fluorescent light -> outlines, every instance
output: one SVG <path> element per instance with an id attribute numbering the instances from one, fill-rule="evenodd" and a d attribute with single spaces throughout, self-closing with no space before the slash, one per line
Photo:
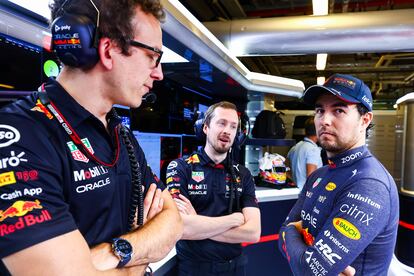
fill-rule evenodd
<path id="1" fill-rule="evenodd" d="M 323 85 L 325 82 L 325 77 L 323 76 L 319 76 L 321 77 L 317 77 L 317 84 L 319 85 Z"/>
<path id="2" fill-rule="evenodd" d="M 9 1 L 35 13 L 40 15 L 47 19 L 50 19 L 50 10 L 48 6 L 49 2 L 49 0 L 38 0 L 34 1 L 20 0 L 9 0 Z"/>
<path id="3" fill-rule="evenodd" d="M 397 98 L 396 104 L 398 105 L 404 102 L 412 102 L 414 99 L 414 93 L 409 93 L 407 94 L 402 97 L 398 99 Z"/>
<path id="4" fill-rule="evenodd" d="M 0 87 L 11 89 L 14 89 L 14 86 L 5 84 L 1 84 L 0 82 Z"/>
<path id="5" fill-rule="evenodd" d="M 221 71 L 225 73 L 249 91 L 254 91 L 281 95 L 298 98 L 302 97 L 304 89 L 304 82 L 297 80 L 293 80 L 289 81 L 285 78 L 266 78 L 265 80 L 257 79 L 257 75 L 255 76 L 254 72 L 250 72 L 236 56 L 229 50 L 199 21 L 177 0 L 161 0 L 166 12 L 166 18 L 165 22 L 162 26 L 163 30 L 207 61 Z"/>
<path id="6" fill-rule="evenodd" d="M 312 0 L 313 10 L 313 15 L 319 16 L 322 15 L 327 15 L 328 13 L 328 0 Z"/>
<path id="7" fill-rule="evenodd" d="M 180 63 L 189 62 L 188 60 L 181 56 L 176 53 L 170 49 L 165 46 L 162 47 L 163 55 L 161 61 L 161 63 Z"/>
<path id="8" fill-rule="evenodd" d="M 325 54 L 317 54 L 316 65 L 316 69 L 319 70 L 325 70 L 327 59 L 328 54 L 324 53 Z"/>
<path id="9" fill-rule="evenodd" d="M 247 72 L 246 77 L 252 84 L 257 85 L 262 85 L 272 87 L 277 87 L 286 89 L 290 89 L 292 87 L 300 87 L 304 89 L 304 85 L 302 81 L 271 75 L 261 73 L 253 72 Z"/>

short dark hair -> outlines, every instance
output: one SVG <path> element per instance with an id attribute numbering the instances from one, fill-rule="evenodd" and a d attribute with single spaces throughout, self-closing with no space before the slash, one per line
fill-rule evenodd
<path id="1" fill-rule="evenodd" d="M 314 122 L 314 117 L 310 117 L 305 121 L 304 125 L 305 131 L 305 136 L 312 136 L 316 135 L 316 130 Z"/>
<path id="2" fill-rule="evenodd" d="M 361 117 L 370 111 L 363 105 L 364 104 L 358 103 L 356 107 Z M 372 129 L 375 125 L 371 122 L 366 129 L 366 138 L 368 138 Z"/>
<path id="3" fill-rule="evenodd" d="M 106 37 L 115 41 L 125 55 L 129 55 L 129 41 L 134 38 L 133 28 L 131 24 L 132 17 L 134 16 L 134 9 L 139 6 L 145 14 L 151 14 L 160 21 L 163 21 L 165 17 L 165 13 L 159 0 L 92 0 L 100 12 L 100 25 L 98 31 L 99 37 Z M 97 22 L 97 13 L 90 0 L 54 0 L 54 2 L 49 5 L 51 12 L 51 23 L 56 18 L 66 13 L 85 16 L 95 23 Z"/>
<path id="4" fill-rule="evenodd" d="M 230 102 L 224 101 L 220 101 L 222 102 L 219 102 L 210 106 L 206 112 L 205 115 L 203 124 L 209 126 L 212 118 L 214 114 L 215 109 L 219 107 L 226 109 L 231 109 L 236 111 L 237 113 L 237 109 L 236 105 Z"/>

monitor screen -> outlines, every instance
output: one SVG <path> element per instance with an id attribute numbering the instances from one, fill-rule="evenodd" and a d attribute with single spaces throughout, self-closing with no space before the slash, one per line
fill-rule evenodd
<path id="1" fill-rule="evenodd" d="M 1 33 L 0 34 L 0 58 L 1 62 L 0 71 L 0 90 L 36 91 L 42 83 L 47 81 L 49 77 L 53 77 L 57 76 L 60 70 L 60 65 L 54 53 L 49 52 L 42 48 L 37 46 Z"/>
<path id="2" fill-rule="evenodd" d="M 193 117 L 194 113 L 190 108 L 184 107 L 183 110 L 183 116 L 185 120 L 193 120 Z"/>
<path id="3" fill-rule="evenodd" d="M 129 128 L 131 128 L 131 120 L 130 109 L 129 107 L 115 104 L 113 106 L 118 115 L 120 116 L 122 120 L 122 124 Z"/>
<path id="4" fill-rule="evenodd" d="M 126 116 L 120 116 L 122 120 L 122 124 L 127 127 L 130 128 L 131 124 L 130 123 L 130 117 Z"/>
<path id="5" fill-rule="evenodd" d="M 200 113 L 204 113 L 205 114 L 208 108 L 208 106 L 203 104 L 198 104 L 198 110 Z"/>

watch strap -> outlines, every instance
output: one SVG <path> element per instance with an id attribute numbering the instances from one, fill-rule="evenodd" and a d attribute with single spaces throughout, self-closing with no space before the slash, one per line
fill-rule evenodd
<path id="1" fill-rule="evenodd" d="M 131 259 L 131 256 L 128 256 L 124 258 L 121 258 L 116 268 L 121 268 L 125 266 Z"/>

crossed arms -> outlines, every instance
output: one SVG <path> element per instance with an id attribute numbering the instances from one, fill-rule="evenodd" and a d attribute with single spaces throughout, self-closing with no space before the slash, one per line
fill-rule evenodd
<path id="1" fill-rule="evenodd" d="M 229 215 L 214 217 L 203 216 L 197 214 L 189 200 L 180 193 L 179 198 L 174 199 L 184 223 L 184 230 L 182 239 L 191 240 L 211 239 L 217 241 L 229 243 L 256 242 L 259 240 L 261 231 L 260 216 L 260 212 L 258 208 L 252 207 L 246 207 L 242 209 L 242 212 L 236 212 Z"/>

